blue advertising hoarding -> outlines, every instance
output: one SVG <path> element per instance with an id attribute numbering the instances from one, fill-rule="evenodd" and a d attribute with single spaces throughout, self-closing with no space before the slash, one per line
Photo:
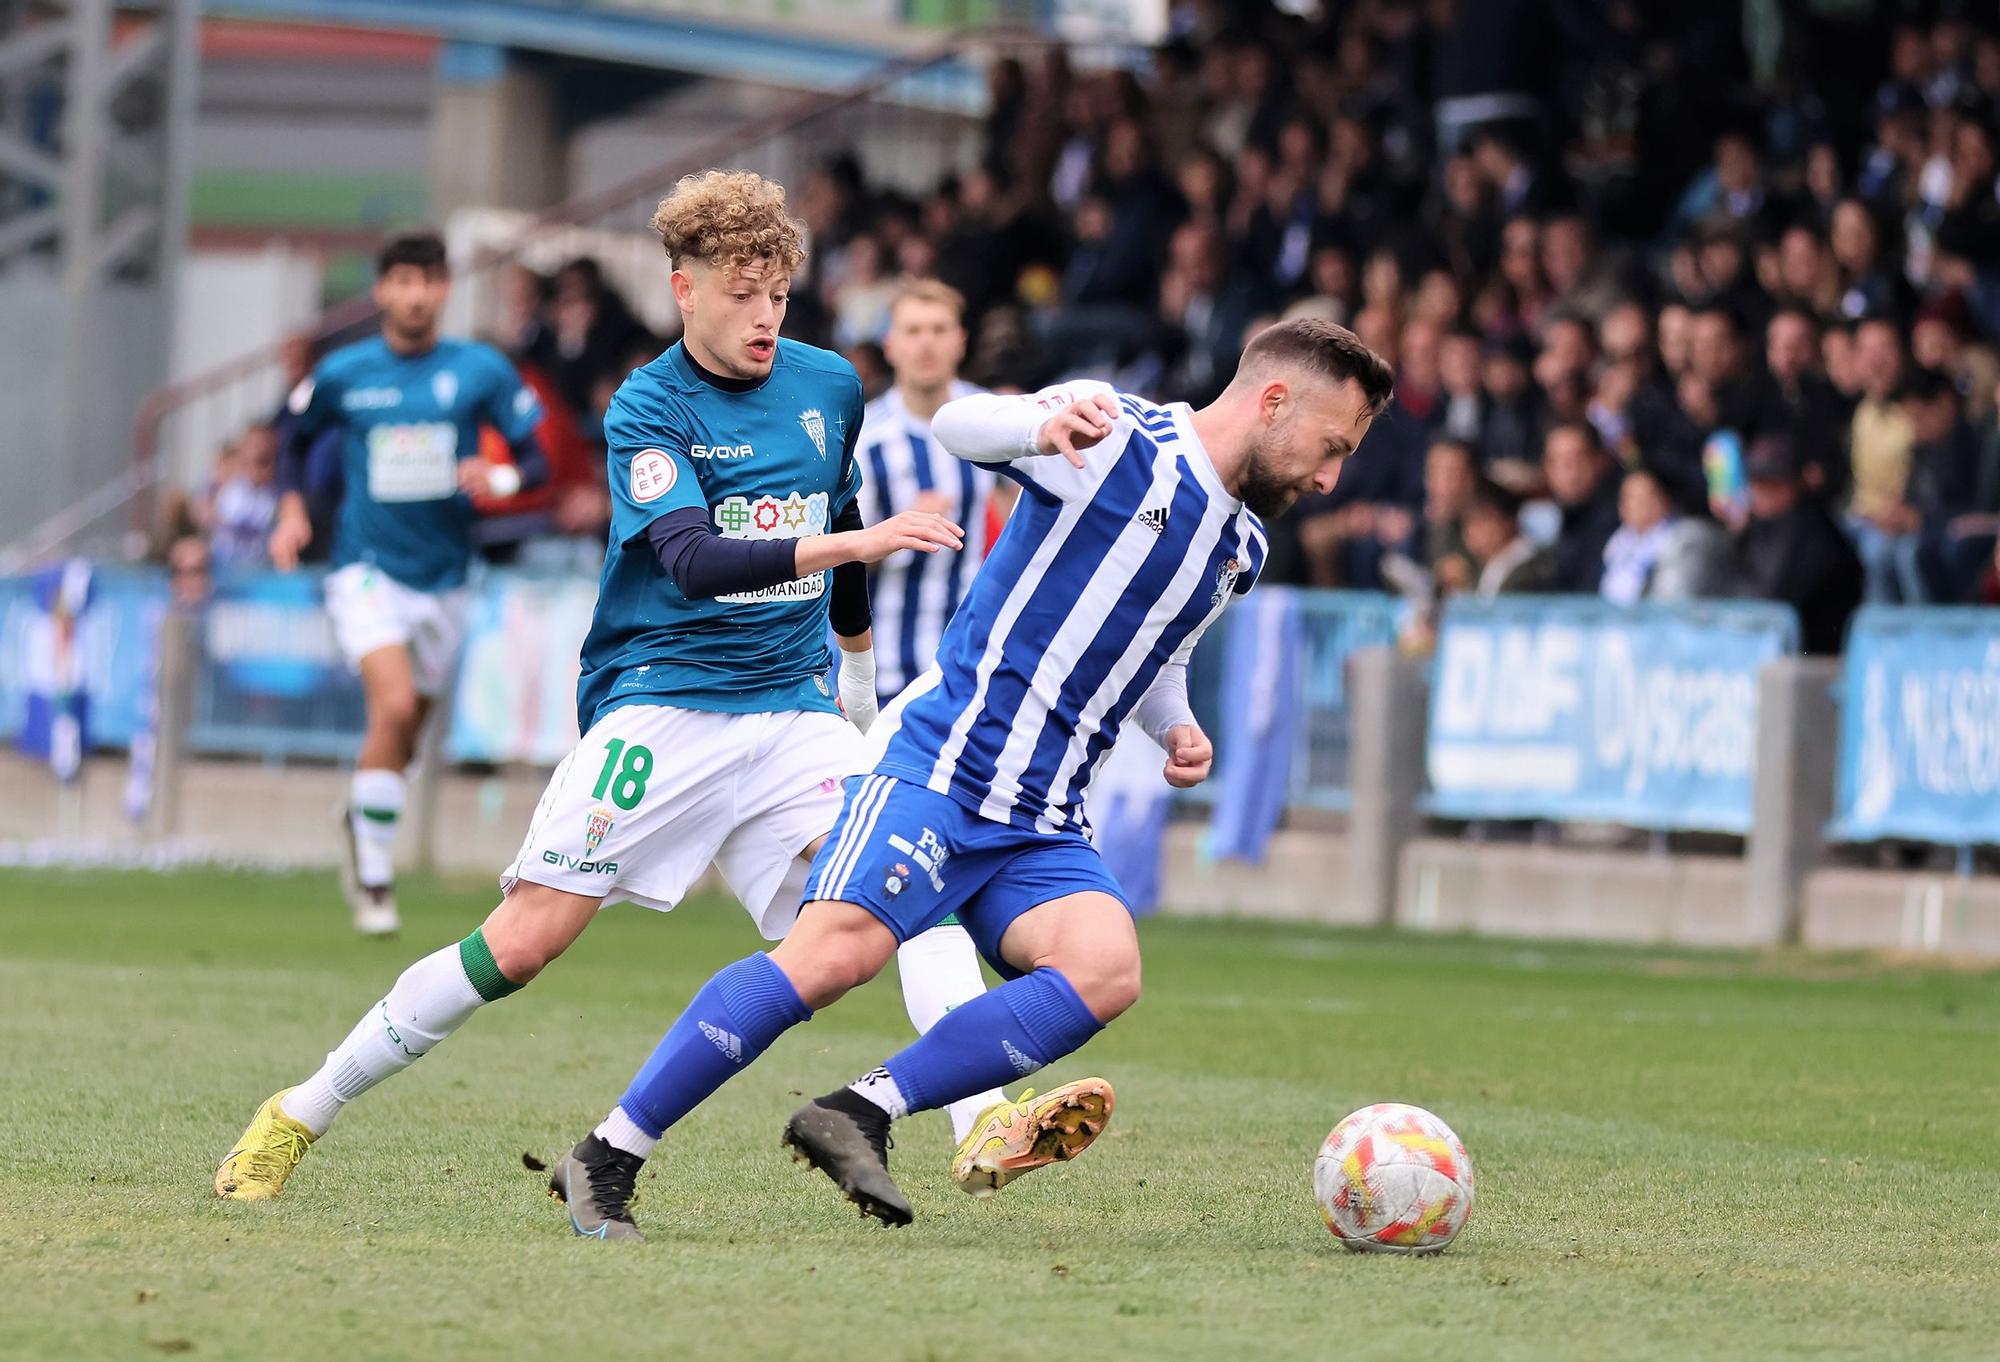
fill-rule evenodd
<path id="1" fill-rule="evenodd" d="M 299 756 L 350 759 L 359 744 L 365 720 L 359 681 L 341 656 L 322 602 L 324 572 L 308 570 L 290 573 L 260 572 L 218 578 L 200 630 L 189 741 L 193 750 L 280 758 Z"/>
<path id="2" fill-rule="evenodd" d="M 1762 666 L 1796 647 L 1797 621 L 1787 606 L 1705 603 L 1625 609 L 1590 598 L 1542 598 L 1455 604 L 1446 611 L 1439 633 L 1427 752 L 1431 812 L 1457 818 L 1539 818 L 1620 823 L 1636 827 L 1747 833 L 1751 825 L 1758 681 Z"/>
<path id="3" fill-rule="evenodd" d="M 159 624 L 167 606 L 168 588 L 165 573 L 156 569 L 92 565 L 88 603 L 78 617 L 73 647 L 88 710 L 86 740 L 91 747 L 125 747 L 141 724 L 143 710 L 149 705 Z M 47 692 L 54 623 L 30 576 L 0 579 L 0 687 L 0 736 L 10 741 L 23 733 L 33 697 Z"/>
<path id="4" fill-rule="evenodd" d="M 1859 841 L 1900 838 L 1957 846 L 2000 843 L 2000 612 L 1989 608 L 1899 609 L 1870 607 L 1858 614 L 1850 632 L 1844 666 L 1836 813 L 1831 833 L 1836 840 Z"/>

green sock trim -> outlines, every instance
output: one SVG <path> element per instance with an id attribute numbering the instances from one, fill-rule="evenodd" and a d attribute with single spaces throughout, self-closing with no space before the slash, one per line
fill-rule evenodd
<path id="1" fill-rule="evenodd" d="M 399 817 L 399 810 L 359 807 L 358 812 L 367 820 L 379 823 L 395 823 Z"/>
<path id="2" fill-rule="evenodd" d="M 507 979 L 500 971 L 489 948 L 483 938 L 483 929 L 477 929 L 459 943 L 461 965 L 468 979 L 484 1002 L 493 1002 L 517 992 L 523 986 Z"/>

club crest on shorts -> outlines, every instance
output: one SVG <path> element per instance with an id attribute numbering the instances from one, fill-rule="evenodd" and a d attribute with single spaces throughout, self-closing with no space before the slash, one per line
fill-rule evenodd
<path id="1" fill-rule="evenodd" d="M 588 817 L 585 841 L 586 855 L 594 854 L 613 825 L 614 817 L 611 811 L 601 807 L 592 810 Z"/>
<path id="2" fill-rule="evenodd" d="M 892 866 L 884 884 L 885 893 L 892 897 L 899 894 L 908 885 L 911 873 L 910 867 L 903 863 L 897 863 Z"/>
<path id="3" fill-rule="evenodd" d="M 802 413 L 798 418 L 801 425 L 823 459 L 827 452 L 825 419 L 819 409 L 813 408 Z"/>

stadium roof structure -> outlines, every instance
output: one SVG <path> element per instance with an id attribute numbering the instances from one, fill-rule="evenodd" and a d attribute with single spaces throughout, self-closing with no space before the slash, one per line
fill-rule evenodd
<path id="1" fill-rule="evenodd" d="M 500 0 L 218 0 L 206 6 L 207 13 L 428 33 L 447 39 L 823 91 L 846 89 L 880 69 L 885 62 L 938 42 L 945 35 L 935 28 L 888 23 L 847 26 L 838 34 L 808 25 L 777 25 L 602 3 L 542 4 Z M 977 113 L 985 101 L 983 78 L 972 65 L 955 61 L 926 68 L 889 94 L 899 102 L 948 112 Z"/>

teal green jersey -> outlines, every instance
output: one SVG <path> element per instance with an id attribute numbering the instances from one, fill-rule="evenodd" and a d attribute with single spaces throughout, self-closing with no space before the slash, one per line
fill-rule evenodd
<path id="1" fill-rule="evenodd" d="M 367 562 L 414 590 L 439 591 L 463 584 L 472 548 L 473 504 L 458 488 L 458 461 L 477 456 L 479 428 L 494 425 L 512 446 L 528 441 L 541 417 L 538 400 L 499 351 L 479 342 L 446 338 L 421 355 L 398 354 L 379 335 L 330 353 L 290 398 L 298 422 L 295 438 L 309 438 L 332 426 L 342 430 L 339 471 L 342 488 L 331 557 L 336 566 Z"/>
<path id="2" fill-rule="evenodd" d="M 582 652 L 578 699 L 578 729 L 585 732 L 605 710 L 634 702 L 725 712 L 838 711 L 829 686 L 828 571 L 741 594 L 689 600 L 669 578 L 645 532 L 651 522 L 671 512 L 695 507 L 726 537 L 769 540 L 821 534 L 854 501 L 861 483 L 854 454 L 863 412 L 862 388 L 853 367 L 833 352 L 780 339 L 768 378 L 748 391 L 725 390 L 699 375 L 679 343 L 629 377 L 614 398 L 604 421 L 613 512 L 597 607 Z"/>

